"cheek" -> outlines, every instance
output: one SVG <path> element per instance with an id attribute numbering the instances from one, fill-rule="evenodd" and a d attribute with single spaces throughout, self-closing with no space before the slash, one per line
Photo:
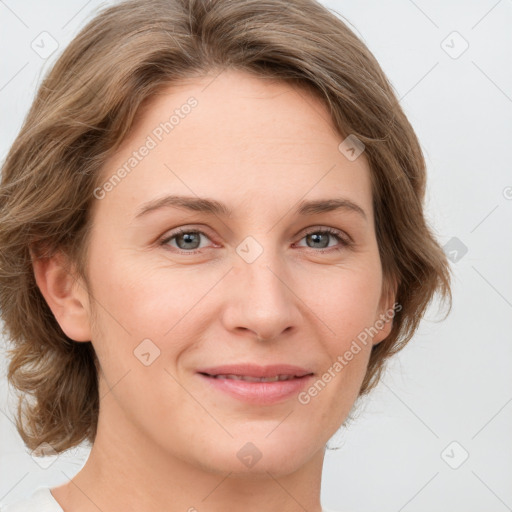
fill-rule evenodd
<path id="1" fill-rule="evenodd" d="M 310 289 L 316 290 L 313 294 L 309 294 L 308 304 L 328 328 L 328 335 L 326 339 L 329 340 L 330 354 L 344 350 L 345 345 L 367 328 L 371 327 L 378 317 L 378 311 L 381 295 L 382 276 L 379 267 L 375 265 L 366 265 L 359 268 L 341 269 L 337 272 L 332 272 L 321 279 L 312 278 L 311 282 L 316 285 Z"/>
<path id="2" fill-rule="evenodd" d="M 96 309 L 98 313 L 98 328 L 94 334 L 93 343 L 107 380 L 112 386 L 130 370 L 130 379 L 139 381 L 139 388 L 149 390 L 155 385 L 152 379 L 158 378 L 165 382 L 165 389 L 173 382 L 171 377 L 162 370 L 165 368 L 171 369 L 184 351 L 190 350 L 191 340 L 199 339 L 202 333 L 212 321 L 213 304 L 208 301 L 207 293 L 219 280 L 223 272 L 204 271 L 200 273 L 189 267 L 175 268 L 167 262 L 163 266 L 161 260 L 155 263 L 149 258 L 117 257 L 105 254 L 95 267 L 95 273 L 92 277 L 95 287 Z M 137 357 L 149 352 L 151 361 L 155 358 L 149 367 L 145 367 Z M 147 380 L 149 374 L 154 376 Z M 108 275 L 108 279 L 101 278 Z"/>
<path id="3" fill-rule="evenodd" d="M 100 243 L 97 239 L 95 247 L 105 247 L 105 252 L 98 251 L 91 255 L 91 277 L 100 318 L 101 336 L 120 354 L 125 351 L 127 356 L 133 358 L 133 350 L 144 339 L 149 338 L 164 350 L 177 354 L 186 348 L 187 336 L 196 336 L 218 317 L 219 310 L 229 305 L 230 277 L 222 279 L 228 267 L 210 266 L 200 269 L 194 265 L 181 265 L 143 253 L 135 253 L 124 250 L 113 250 L 107 239 Z M 316 332 L 329 359 L 333 360 L 345 352 L 353 339 L 375 322 L 381 289 L 381 275 L 377 247 L 374 251 L 348 257 L 347 262 L 339 265 L 298 265 L 289 272 L 289 286 L 297 297 L 295 307 L 301 310 L 308 329 Z M 208 298 L 209 292 L 215 289 L 214 293 Z"/>
<path id="4" fill-rule="evenodd" d="M 200 276 L 190 268 L 176 269 L 171 263 L 163 265 L 161 261 L 154 263 L 151 258 L 127 256 L 123 257 L 121 252 L 121 257 L 103 257 L 96 267 L 95 277 L 97 284 L 95 291 L 107 314 L 103 318 L 116 330 L 122 329 L 131 333 L 132 337 L 149 337 L 162 338 L 180 322 L 215 282 L 215 276 L 203 272 Z M 101 278 L 108 275 L 108 279 Z"/>

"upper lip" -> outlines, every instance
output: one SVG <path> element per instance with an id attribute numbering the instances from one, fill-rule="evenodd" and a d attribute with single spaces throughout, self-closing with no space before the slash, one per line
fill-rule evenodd
<path id="1" fill-rule="evenodd" d="M 196 371 L 199 373 L 211 375 L 234 375 L 252 377 L 272 377 L 280 375 L 285 375 L 299 377 L 312 374 L 310 370 L 298 366 L 287 364 L 278 364 L 261 366 L 247 363 L 241 363 L 237 364 L 224 365 L 218 366 L 201 368 Z"/>

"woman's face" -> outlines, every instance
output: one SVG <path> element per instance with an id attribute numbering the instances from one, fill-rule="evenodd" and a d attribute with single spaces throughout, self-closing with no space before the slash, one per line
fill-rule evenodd
<path id="1" fill-rule="evenodd" d="M 373 219 L 369 166 L 364 156 L 338 147 L 344 139 L 337 134 L 324 104 L 305 91 L 233 70 L 173 87 L 155 97 L 129 137 L 103 170 L 104 186 L 96 190 L 88 269 L 94 301 L 85 310 L 96 315 L 89 334 L 100 361 L 101 405 L 99 435 L 105 427 L 121 439 L 132 439 L 129 450 L 138 450 L 136 444 L 212 471 L 288 473 L 321 456 L 325 445 L 349 413 L 361 387 L 372 345 L 387 337 L 391 323 L 381 321 L 394 300 L 383 293 L 383 281 Z"/>

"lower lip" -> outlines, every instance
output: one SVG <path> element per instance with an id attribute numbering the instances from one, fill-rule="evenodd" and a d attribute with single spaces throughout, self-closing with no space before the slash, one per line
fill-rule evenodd
<path id="1" fill-rule="evenodd" d="M 271 382 L 254 382 L 241 380 L 222 378 L 209 377 L 202 374 L 197 374 L 202 378 L 208 381 L 210 385 L 241 401 L 257 404 L 272 404 L 284 401 L 296 395 L 309 383 L 313 376 L 309 375 L 288 380 Z"/>

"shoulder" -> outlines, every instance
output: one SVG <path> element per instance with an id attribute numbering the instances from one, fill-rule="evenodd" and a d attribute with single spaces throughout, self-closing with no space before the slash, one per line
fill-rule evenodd
<path id="1" fill-rule="evenodd" d="M 0 506 L 0 512 L 64 512 L 51 493 L 49 487 L 41 487 L 36 489 L 30 497 L 10 505 Z"/>

